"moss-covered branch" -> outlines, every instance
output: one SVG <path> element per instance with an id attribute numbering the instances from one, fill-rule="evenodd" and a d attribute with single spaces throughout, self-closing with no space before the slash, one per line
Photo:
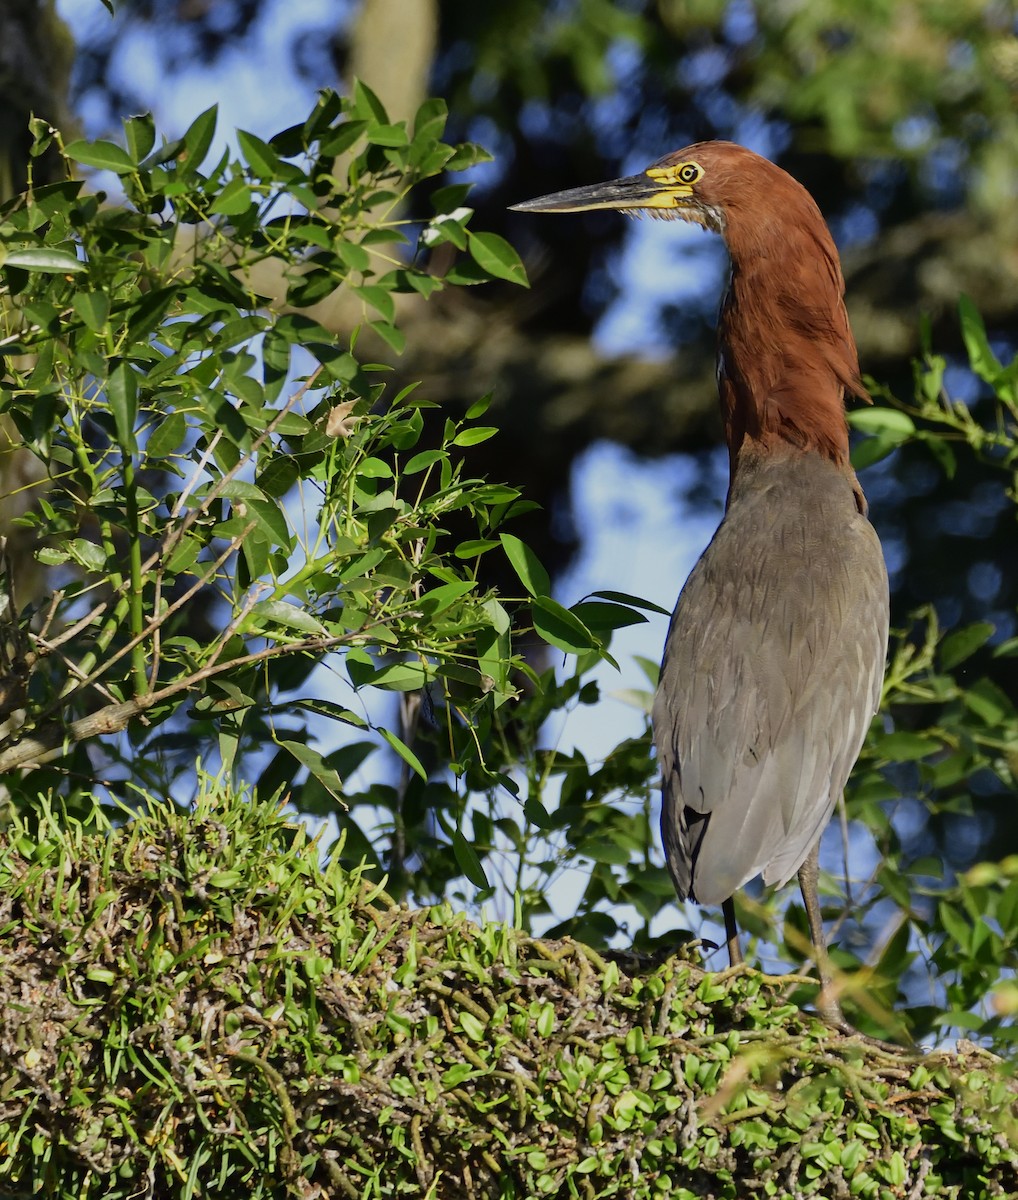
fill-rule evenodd
<path id="1" fill-rule="evenodd" d="M 752 971 L 714 975 L 676 958 L 643 977 L 630 977 L 581 944 L 534 941 L 501 925 L 475 926 L 447 908 L 410 912 L 334 862 L 322 868 L 319 846 L 269 808 L 212 792 L 189 815 L 163 807 L 123 830 L 90 833 L 49 819 L 33 830 L 9 827 L 0 854 L 0 1055 L 0 1190 L 71 1197 L 192 1196 L 648 1197 L 974 1197 L 1018 1194 L 1016 1092 L 995 1059 L 973 1047 L 916 1059 L 839 1036 L 787 1003 L 782 984 Z"/>

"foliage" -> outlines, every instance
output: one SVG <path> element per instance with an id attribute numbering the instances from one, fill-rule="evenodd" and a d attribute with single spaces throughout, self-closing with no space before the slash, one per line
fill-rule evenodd
<path id="1" fill-rule="evenodd" d="M 445 115 L 440 101 L 422 107 L 410 136 L 403 124 L 390 126 L 372 93 L 361 87 L 352 101 L 326 93 L 306 121 L 266 143 L 241 131 L 242 160 L 224 155 L 206 176 L 199 173 L 215 133 L 215 112 L 203 113 L 180 140 L 158 146 L 148 117 L 126 121 L 127 145 L 73 143 L 65 156 L 117 174 L 130 203 L 112 210 L 75 180 L 31 190 L 8 205 L 3 216 L 7 372 L 2 405 L 26 445 L 51 467 L 34 515 L 43 563 L 73 568 L 42 612 L 22 611 L 18 638 L 27 711 L 2 761 L 7 768 L 53 756 L 83 733 L 131 727 L 130 764 L 166 786 L 173 735 L 156 732 L 189 694 L 229 762 L 259 700 L 302 685 L 313 664 L 338 647 L 354 685 L 402 690 L 432 681 L 496 708 L 512 695 L 507 615 L 477 581 L 476 563 L 496 542 L 477 540 L 436 553 L 448 514 L 464 509 L 489 537 L 518 500 L 514 489 L 465 478 L 460 449 L 490 438 L 480 401 L 462 423 L 446 422 L 433 448 L 419 450 L 429 403 L 406 394 L 384 398 L 382 371 L 354 355 L 361 324 L 398 347 L 394 297 L 499 276 L 523 280 L 518 258 L 502 240 L 468 230 L 463 186 L 434 193 L 435 218 L 420 234 L 424 246 L 455 244 L 472 254 L 440 280 L 400 252 L 408 241 L 393 211 L 410 190 L 443 170 L 460 170 L 484 156 L 478 148 L 438 142 Z M 356 297 L 362 315 L 344 346 L 300 310 L 342 285 Z M 266 311 L 267 298 L 251 290 L 248 273 L 267 259 L 277 264 L 285 279 L 287 310 Z M 204 639 L 193 634 L 197 596 L 221 626 Z M 361 727 L 365 720 L 340 704 L 316 711 Z M 338 154 L 347 155 L 344 179 L 331 175 Z M 297 489 L 304 506 L 295 518 L 286 507 Z M 39 130 L 40 152 L 55 131 Z M 301 386 L 291 380 L 311 357 Z"/>
<path id="2" fill-rule="evenodd" d="M 519 1197 L 524 1196 L 732 1197 L 905 1195 L 986 1197 L 1018 1190 L 1014 1090 L 985 1051 L 910 1057 L 835 1034 L 786 1003 L 790 982 L 743 970 L 716 977 L 677 957 L 659 966 L 606 959 L 574 942 L 534 941 L 500 923 L 472 925 L 446 905 L 410 912 L 332 857 L 322 866 L 319 846 L 268 806 L 207 779 L 187 816 L 153 799 L 140 819 L 125 828 L 89 830 L 44 812 L 10 827 L 0 843 L 0 954 L 3 960 L 0 1049 L 6 1083 L 0 1103 L 0 1186 L 80 1199 L 160 1195 Z"/>
<path id="3" fill-rule="evenodd" d="M 101 754 L 102 791 L 111 803 L 129 803 L 136 785 L 170 797 L 197 755 L 249 774 L 262 795 L 289 794 L 304 812 L 339 817 L 353 859 L 365 858 L 404 891 L 406 846 L 416 858 L 413 887 L 418 896 L 442 897 L 457 880 L 489 895 L 485 860 L 510 854 L 528 922 L 557 859 L 524 880 L 536 830 L 563 829 L 572 856 L 610 819 L 600 799 L 626 782 L 617 772 L 582 790 L 591 820 L 574 823 L 566 806 L 553 821 L 535 789 L 518 803 L 520 758 L 543 783 L 562 768 L 537 761 L 537 728 L 551 712 L 596 698 L 583 676 L 606 652 L 613 628 L 644 619 L 628 597 L 610 593 L 567 609 L 551 597 L 548 574 L 523 542 L 499 527 L 526 506 L 514 488 L 468 476 L 470 450 L 497 434 L 479 398 L 460 421 L 445 418 L 419 390 L 387 394 L 384 369 L 359 351 L 365 338 L 399 349 L 398 301 L 496 277 L 522 283 L 520 260 L 503 239 L 471 229 L 464 184 L 431 188 L 432 220 L 414 226 L 399 215 L 405 198 L 439 173 L 461 170 L 484 157 L 478 147 L 441 144 L 444 105 L 429 100 L 412 124 L 391 124 L 373 93 L 360 85 L 350 100 L 325 92 L 306 121 L 266 141 L 240 131 L 241 156 L 204 166 L 215 131 L 215 111 L 201 114 L 180 139 L 159 145 L 149 117 L 125 121 L 125 144 L 72 142 L 64 157 L 116 175 L 127 200 L 113 208 L 74 179 L 30 190 L 3 210 L 4 343 L 8 356 L 0 409 L 48 471 L 23 519 L 55 590 L 34 592 L 14 567 L 7 574 L 10 652 L 0 764 L 18 807 L 54 797 L 87 814 Z M 352 329 L 342 340 L 321 329 L 308 308 L 339 289 L 354 302 Z M 571 680 L 535 670 L 513 645 L 522 633 L 536 658 L 551 648 L 578 664 Z M 521 580 L 522 596 L 498 598 L 484 581 L 496 557 Z M 361 791 L 350 779 L 383 746 L 396 752 L 375 781 Z M 432 274 L 430 256 L 453 250 L 442 277 Z M 650 768 L 644 743 L 627 751 L 639 756 L 644 791 Z M 257 292 L 257 280 L 283 280 L 280 295 Z M 37 123 L 37 152 L 59 136 Z M 370 829 L 386 813 L 388 848 Z"/>
<path id="4" fill-rule="evenodd" d="M 506 523 L 528 506 L 513 487 L 469 475 L 471 449 L 498 436 L 482 397 L 457 421 L 436 410 L 426 385 L 390 396 L 366 340 L 399 349 L 401 305 L 447 286 L 524 278 L 515 252 L 498 237 L 472 230 L 465 185 L 427 182 L 477 161 L 482 151 L 440 143 L 444 106 L 429 100 L 411 126 L 390 123 L 374 95 L 360 86 L 349 100 L 325 92 L 306 121 L 266 141 L 239 133 L 240 154 L 206 167 L 215 113 L 202 114 L 180 140 L 159 146 L 148 117 L 126 122 L 125 143 L 71 143 L 64 155 L 116 175 L 127 201 L 112 208 L 73 180 L 31 189 L 2 211 L 5 344 L 2 413 L 49 471 L 26 524 L 55 590 L 37 595 L 9 569 L 1 765 L 16 808 L 59 804 L 90 819 L 96 798 L 116 820 L 142 786 L 154 795 L 187 797 L 192 762 L 216 759 L 263 798 L 285 795 L 306 815 L 335 817 L 344 835 L 344 863 L 413 902 L 499 903 L 525 931 L 540 922 L 599 946 L 624 937 L 644 948 L 676 945 L 671 886 L 658 853 L 649 734 L 608 747 L 596 763 L 546 742 L 548 720 L 599 699 L 590 669 L 609 656 L 612 633 L 654 607 L 624 593 L 604 592 L 566 608 L 553 599 L 548 572 Z M 867 1031 L 924 1037 L 959 1026 L 1000 1042 L 1010 1037 L 1018 876 L 1011 862 L 980 865 L 957 878 L 903 835 L 894 814 L 914 796 L 940 820 L 968 812 L 973 783 L 1015 789 L 1018 717 L 1002 688 L 969 669 L 994 632 L 986 622 L 941 634 L 931 610 L 894 644 L 882 721 L 875 725 L 848 797 L 854 832 L 867 831 L 876 867 L 855 891 L 853 917 L 835 954 L 853 1016 Z M 969 454 L 1015 483 L 1015 368 L 1000 364 L 971 305 L 961 313 L 973 368 L 995 397 L 984 411 L 943 395 L 944 362 L 930 353 L 917 376 L 916 401 L 858 414 L 860 467 L 909 442 L 927 449 L 948 474 Z M 800 907 L 740 901 L 743 925 L 797 965 L 809 958 Z M 315 323 L 313 305 L 340 290 L 355 307 L 349 333 L 338 339 Z M 554 885 L 577 867 L 585 874 L 581 894 L 553 913 Z M 423 187 L 434 216 L 421 225 L 402 216 L 404 199 Z M 485 581 L 495 560 L 520 583 L 518 596 L 497 595 Z M 443 255 L 445 275 L 431 274 L 432 251 Z M 1018 652 L 1014 641 L 993 647 L 1002 660 Z M 37 149 L 58 136 L 40 125 Z M 268 295 L 257 283 L 283 281 Z"/>
<path id="5" fill-rule="evenodd" d="M 972 1031 L 1012 1048 L 1013 974 L 1018 965 L 1018 873 L 1012 856 L 999 864 L 966 862 L 956 878 L 924 838 L 910 843 L 894 820 L 906 799 L 917 799 L 933 821 L 951 822 L 956 830 L 972 819 L 974 795 L 995 798 L 1000 809 L 1018 792 L 1018 709 L 995 680 L 971 669 L 977 654 L 990 644 L 990 664 L 1018 657 L 1018 638 L 996 639 L 993 624 L 983 621 L 942 632 L 934 609 L 918 612 L 911 627 L 900 632 L 891 648 L 882 704 L 885 720 L 874 725 L 850 794 L 848 812 L 873 835 L 875 870 L 856 895 L 855 921 L 882 911 L 886 935 L 879 958 L 856 981 L 891 1005 L 912 995 L 906 1016 L 913 1036 L 923 1038 L 944 1027 Z M 944 386 L 946 360 L 930 351 L 916 367 L 914 400 L 899 403 L 884 389 L 877 392 L 894 405 L 853 412 L 851 423 L 872 435 L 857 446 L 856 467 L 867 465 L 907 443 L 924 446 L 950 479 L 964 455 L 999 475 L 1013 505 L 1018 499 L 1018 358 L 1004 367 L 991 349 L 982 322 L 968 299 L 961 299 L 960 318 L 972 370 L 986 384 L 986 393 L 975 408 L 949 395 Z M 914 1004 L 915 993 L 935 981 L 929 1004 Z M 853 955 L 841 953 L 842 965 L 859 967 Z"/>

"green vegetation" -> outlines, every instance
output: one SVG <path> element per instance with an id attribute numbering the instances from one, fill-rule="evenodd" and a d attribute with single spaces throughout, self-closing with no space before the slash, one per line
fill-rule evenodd
<path id="1" fill-rule="evenodd" d="M 467 186 L 438 177 L 476 164 L 484 151 L 442 143 L 444 105 L 428 100 L 411 123 L 392 122 L 366 87 L 347 98 L 324 92 L 305 122 L 266 140 L 239 133 L 240 154 L 207 164 L 216 115 L 205 112 L 178 141 L 159 144 L 149 118 L 125 122 L 125 144 L 72 142 L 64 158 L 115 173 L 127 199 L 112 206 L 74 179 L 30 188 L 0 210 L 3 374 L 0 412 L 31 503 L 3 516 L 6 535 L 0 759 L 7 799 L 0 934 L 3 980 L 0 1180 L 65 1196 L 228 1194 L 485 1196 L 884 1195 L 1004 1195 L 1017 1189 L 1011 1086 L 986 1048 L 913 1060 L 825 1030 L 799 1010 L 814 994 L 803 976 L 705 975 L 695 958 L 606 958 L 609 940 L 674 951 L 681 931 L 650 928 L 673 895 L 657 849 L 648 736 L 609 746 L 596 764 L 545 745 L 547 719 L 599 700 L 590 669 L 611 657 L 611 634 L 654 606 L 613 591 L 562 606 L 541 563 L 511 528 L 530 502 L 511 485 L 471 473 L 472 448 L 499 435 L 482 396 L 454 419 L 421 387 L 388 389 L 380 352 L 400 350 L 402 312 L 447 287 L 525 280 L 517 254 L 502 238 L 472 229 Z M 966 672 L 993 629 L 985 622 L 946 632 L 927 613 L 895 638 L 883 705 L 847 800 L 855 830 L 871 839 L 878 867 L 856 900 L 856 920 L 895 914 L 877 949 L 837 947 L 847 1006 L 865 1033 L 906 1038 L 970 1029 L 986 1047 L 1007 1048 L 1015 1000 L 1018 864 L 979 864 L 959 880 L 902 846 L 890 812 L 912 790 L 941 818 L 966 809 L 970 779 L 1015 789 L 1018 715 L 1001 686 Z M 997 362 L 975 310 L 964 303 L 961 323 L 986 399 L 969 408 L 944 395 L 944 364 L 930 350 L 917 370 L 915 399 L 860 414 L 860 464 L 914 442 L 948 473 L 973 456 L 1008 489 L 1017 481 L 1015 367 Z M 529 938 L 556 878 L 579 865 L 588 882 L 547 943 Z M 277 814 L 286 801 L 300 814 L 335 817 L 343 839 L 329 854 Z M 776 905 L 741 903 L 744 928 L 773 945 Z M 780 931 L 783 959 L 804 963 L 803 919 L 793 904 Z M 467 922 L 490 899 L 516 908 L 512 925 Z M 338 336 L 314 316 L 326 301 L 348 315 Z M 36 152 L 61 144 L 57 132 L 36 122 Z M 197 764 L 218 764 L 212 786 Z"/>
<path id="2" fill-rule="evenodd" d="M 789 982 L 746 969 L 713 976 L 681 957 L 636 972 L 573 941 L 535 941 L 501 923 L 474 925 L 447 905 L 410 911 L 332 857 L 321 867 L 319 846 L 274 809 L 207 780 L 191 815 L 157 803 L 127 828 L 86 832 L 45 814 L 32 828 L 18 822 L 0 848 L 0 953 L 4 954 L 0 1033 L 7 1082 L 0 1097 L 0 1188 L 64 1197 L 126 1200 L 142 1187 L 163 1198 L 207 1195 L 467 1198 L 541 1196 L 660 1198 L 906 1195 L 988 1197 L 1018 1190 L 1018 1142 L 1012 1089 L 986 1051 L 907 1057 L 836 1035 L 788 1003 Z"/>

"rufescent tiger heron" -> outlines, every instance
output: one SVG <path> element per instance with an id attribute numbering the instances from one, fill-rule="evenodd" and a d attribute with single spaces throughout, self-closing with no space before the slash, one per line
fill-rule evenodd
<path id="1" fill-rule="evenodd" d="M 723 907 L 730 961 L 742 961 L 732 895 L 758 874 L 768 884 L 782 885 L 798 872 L 821 982 L 818 1008 L 829 1021 L 845 1026 L 826 949 L 817 887 L 819 843 L 878 706 L 888 633 L 888 582 L 882 551 L 850 461 L 844 401 L 847 393 L 870 400 L 860 378 L 857 351 L 843 302 L 844 282 L 834 242 L 815 202 L 804 187 L 770 161 L 738 145 L 721 141 L 696 144 L 660 159 L 638 175 L 545 196 L 513 206 L 524 212 L 564 213 L 604 209 L 690 221 L 723 235 L 730 256 L 731 276 L 717 325 L 717 376 L 731 479 L 722 523 L 682 589 L 669 629 L 652 719 L 662 775 L 662 832 L 667 863 L 680 898 Z"/>

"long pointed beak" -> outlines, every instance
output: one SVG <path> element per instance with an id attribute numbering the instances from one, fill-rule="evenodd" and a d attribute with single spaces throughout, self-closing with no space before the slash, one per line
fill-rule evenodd
<path id="1" fill-rule="evenodd" d="M 665 185 L 644 173 L 607 182 L 558 192 L 512 205 L 511 210 L 527 212 L 578 212 L 598 209 L 625 210 L 643 209 L 672 210 L 689 207 L 693 188 L 674 184 Z"/>

